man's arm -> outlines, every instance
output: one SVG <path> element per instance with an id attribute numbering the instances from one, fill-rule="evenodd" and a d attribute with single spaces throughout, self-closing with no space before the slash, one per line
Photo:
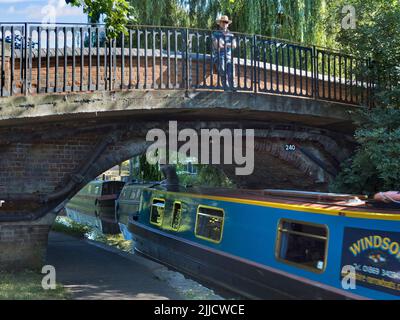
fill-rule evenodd
<path id="1" fill-rule="evenodd" d="M 213 38 L 213 45 L 214 49 L 218 49 L 218 39 L 214 37 Z"/>
<path id="2" fill-rule="evenodd" d="M 219 32 L 216 32 L 212 34 L 213 43 L 213 47 L 217 50 L 220 49 L 224 49 L 225 47 L 225 42 L 223 38 L 220 34 Z"/>
<path id="3" fill-rule="evenodd" d="M 215 38 L 213 43 L 216 50 L 217 49 L 223 49 L 225 48 L 225 44 L 223 39 L 219 38 Z"/>
<path id="4" fill-rule="evenodd" d="M 236 39 L 233 34 L 231 34 L 228 36 L 232 38 L 233 39 L 229 42 L 231 43 L 227 43 L 227 47 L 234 49 L 235 49 L 237 45 L 236 43 Z"/>
<path id="5" fill-rule="evenodd" d="M 237 45 L 236 38 L 234 37 L 232 41 L 232 48 L 235 49 L 236 49 Z"/>

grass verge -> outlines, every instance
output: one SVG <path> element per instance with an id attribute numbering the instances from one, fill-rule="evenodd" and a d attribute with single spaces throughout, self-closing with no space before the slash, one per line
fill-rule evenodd
<path id="1" fill-rule="evenodd" d="M 56 285 L 56 289 L 52 290 L 44 290 L 41 284 L 44 275 L 31 271 L 22 271 L 24 272 L 12 273 L 0 272 L 0 300 L 63 300 L 69 298 L 68 290 L 58 283 Z"/>

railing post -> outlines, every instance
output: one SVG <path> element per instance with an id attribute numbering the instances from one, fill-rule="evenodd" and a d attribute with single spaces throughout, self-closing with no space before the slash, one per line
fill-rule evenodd
<path id="1" fill-rule="evenodd" d="M 252 68 L 253 76 L 252 78 L 254 94 L 258 92 L 257 83 L 257 72 L 256 72 L 258 56 L 257 58 L 257 36 L 255 35 L 253 35 L 252 44 Z"/>
<path id="2" fill-rule="evenodd" d="M 13 95 L 13 91 L 15 78 L 15 52 L 16 48 L 15 43 L 15 26 L 13 25 L 11 25 L 11 52 L 10 71 L 10 78 L 9 91 L 9 95 L 12 96 Z"/>
<path id="3" fill-rule="evenodd" d="M 317 53 L 315 45 L 312 48 L 312 75 L 313 93 L 313 98 L 316 99 L 317 99 L 318 95 L 317 93 L 318 79 L 317 69 L 318 61 Z"/>
<path id="4" fill-rule="evenodd" d="M 112 78 L 113 76 L 113 39 L 109 39 L 109 46 L 108 44 L 109 51 L 108 60 L 109 58 L 108 67 L 109 65 L 108 70 L 108 90 L 113 90 L 112 84 L 113 80 Z"/>
<path id="5" fill-rule="evenodd" d="M 191 81 L 190 77 L 191 69 L 190 62 L 191 46 L 191 42 L 190 37 L 189 30 L 187 27 L 185 30 L 185 60 L 186 58 L 185 65 L 185 86 L 186 90 L 189 90 L 191 86 Z"/>
<path id="6" fill-rule="evenodd" d="M 117 78 L 117 38 L 114 38 L 113 41 L 113 47 L 112 45 L 113 55 L 112 59 L 113 63 L 113 67 L 112 90 L 115 90 L 116 86 Z"/>
<path id="7" fill-rule="evenodd" d="M 29 40 L 28 24 L 26 23 L 24 24 L 24 28 L 23 41 L 22 41 L 24 48 L 23 47 L 24 58 L 23 71 L 23 75 L 22 75 L 24 80 L 23 89 L 23 94 L 26 96 L 28 93 L 28 88 L 27 90 L 28 83 L 28 43 L 29 43 L 30 39 Z M 29 45 L 31 45 L 31 43 L 29 44 Z"/>
<path id="8" fill-rule="evenodd" d="M 4 96 L 5 77 L 5 29 L 3 25 L 1 27 L 2 40 L 1 43 L 1 72 L 0 70 L 1 76 L 1 82 L 0 95 L 3 96 Z"/>

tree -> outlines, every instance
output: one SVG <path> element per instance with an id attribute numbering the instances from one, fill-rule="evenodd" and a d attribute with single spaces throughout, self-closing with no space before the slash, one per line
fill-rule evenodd
<path id="1" fill-rule="evenodd" d="M 334 45 L 334 36 L 330 31 L 330 27 L 325 25 L 328 14 L 327 6 L 331 2 L 337 3 L 337 0 L 292 0 L 288 1 L 282 0 L 92 0 L 65 0 L 73 6 L 81 6 L 93 21 L 98 21 L 99 16 L 104 14 L 109 36 L 114 37 L 127 30 L 127 25 L 134 23 L 146 25 L 158 25 L 182 27 L 204 28 L 209 29 L 215 28 L 215 19 L 222 14 L 227 14 L 233 19 L 232 30 L 245 33 L 254 33 L 271 37 L 275 37 L 310 44 L 329 46 Z"/>
<path id="2" fill-rule="evenodd" d="M 364 112 L 364 115 L 367 120 L 356 132 L 355 136 L 359 146 L 354 155 L 348 162 L 344 164 L 342 170 L 331 187 L 331 191 L 354 193 L 359 193 L 372 194 L 378 191 L 387 190 L 400 190 L 400 110 L 395 108 L 387 107 L 389 108 L 378 107 L 378 108 Z"/>
<path id="3" fill-rule="evenodd" d="M 357 29 L 341 30 L 336 39 L 347 52 L 360 56 L 370 56 L 374 63 L 369 72 L 375 86 L 374 91 L 375 107 L 361 113 L 365 120 L 360 125 L 355 135 L 357 141 L 359 145 L 353 157 L 343 167 L 341 172 L 331 187 L 332 191 L 360 193 L 371 193 L 384 190 L 400 190 L 400 31 L 400 2 L 388 0 L 356 0 L 350 1 L 346 0 L 345 3 L 354 5 L 357 17 Z M 339 7 L 345 1 L 336 1 Z M 335 11 L 336 17 L 339 11 Z"/>
<path id="4" fill-rule="evenodd" d="M 135 22 L 136 18 L 135 10 L 129 3 L 127 0 L 66 0 L 66 4 L 67 3 L 73 6 L 82 7 L 84 12 L 94 21 L 98 21 L 99 17 L 104 14 L 105 18 L 104 21 L 106 25 L 108 37 L 115 38 L 122 33 L 120 32 L 127 33 L 127 25 L 130 23 Z"/>
<path id="5" fill-rule="evenodd" d="M 151 164 L 147 161 L 146 156 L 144 153 L 143 155 L 139 156 L 139 161 L 140 179 L 146 181 L 161 181 L 163 178 L 158 164 Z"/>
<path id="6" fill-rule="evenodd" d="M 342 0 L 334 1 L 335 5 L 331 4 L 329 18 L 326 24 L 333 25 L 332 20 L 339 22 L 341 21 L 341 9 L 345 4 L 354 6 L 357 20 L 356 28 L 347 30 L 336 27 L 331 29 L 336 30 L 336 41 L 340 44 L 341 49 L 359 57 L 370 57 L 373 62 L 373 67 L 370 71 L 370 75 L 377 87 L 375 91 L 375 97 L 379 106 L 392 107 L 400 107 L 400 37 L 400 1 L 394 0 Z M 337 26 L 341 24 L 336 23 Z"/>
<path id="7" fill-rule="evenodd" d="M 168 26 L 183 27 L 187 27 L 189 24 L 189 17 L 187 13 L 181 5 L 179 0 L 175 0 L 130 0 L 130 5 L 136 9 L 138 20 L 137 18 L 137 23 L 143 25 Z"/>
<path id="8" fill-rule="evenodd" d="M 276 37 L 310 44 L 327 45 L 332 45 L 333 36 L 325 31 L 324 18 L 327 13 L 325 0 L 292 0 L 288 1 L 280 0 L 149 0 L 145 1 L 139 0 L 130 0 L 130 4 L 137 10 L 138 23 L 149 25 L 170 25 L 174 26 L 211 29 L 215 28 L 215 19 L 222 14 L 227 14 L 232 18 L 233 22 L 231 29 L 238 32 L 247 33 L 254 33 L 271 37 Z"/>

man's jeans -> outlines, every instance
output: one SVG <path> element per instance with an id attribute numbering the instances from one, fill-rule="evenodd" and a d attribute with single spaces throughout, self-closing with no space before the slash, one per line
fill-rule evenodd
<path id="1" fill-rule="evenodd" d="M 219 84 L 223 86 L 224 90 L 233 90 L 235 87 L 235 73 L 234 66 L 231 59 L 226 59 L 226 64 L 225 61 L 225 57 L 221 56 L 218 61 L 218 59 L 217 58 L 215 62 L 218 66 L 218 71 L 220 78 L 220 82 Z"/>

